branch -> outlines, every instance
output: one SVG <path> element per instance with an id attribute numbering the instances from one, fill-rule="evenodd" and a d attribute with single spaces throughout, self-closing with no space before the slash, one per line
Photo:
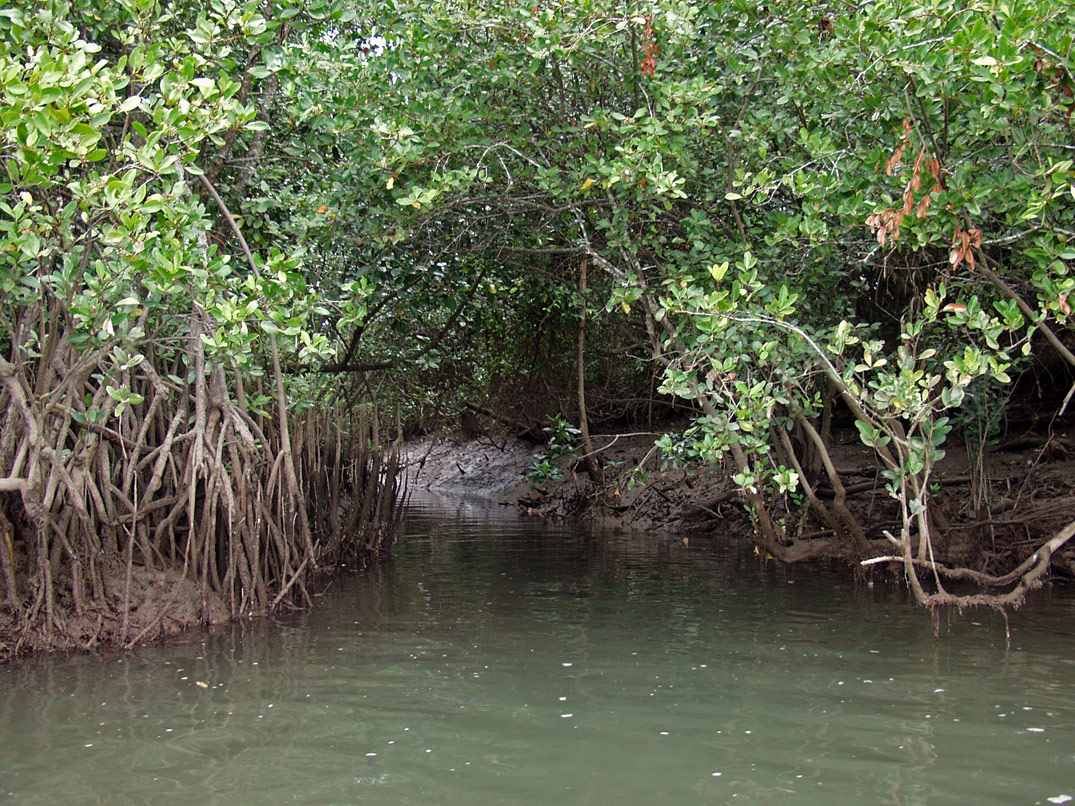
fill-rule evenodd
<path id="1" fill-rule="evenodd" d="M 326 373 L 362 372 L 395 368 L 402 363 L 414 361 L 423 356 L 439 344 L 447 332 L 455 323 L 463 311 L 472 300 L 485 276 L 484 271 L 477 275 L 466 296 L 449 316 L 441 327 L 427 342 L 421 349 L 395 360 L 369 363 L 337 363 L 324 366 L 319 371 Z M 353 351 L 349 346 L 348 358 Z M 352 347 L 358 344 L 354 341 Z"/>
<path id="2" fill-rule="evenodd" d="M 983 275 L 995 286 L 1010 298 L 1014 300 L 1025 316 L 1032 322 L 1036 322 L 1035 327 L 1040 330 L 1054 348 L 1069 365 L 1075 367 L 1075 356 L 1060 340 L 1056 335 L 1038 316 L 1024 299 L 991 269 L 990 264 L 997 267 L 997 263 L 979 248 L 975 246 L 975 252 L 980 259 L 979 268 Z"/>
<path id="3" fill-rule="evenodd" d="M 860 562 L 860 566 L 869 566 L 887 562 L 902 562 L 929 569 L 949 578 L 956 579 L 968 579 L 989 587 L 1003 587 L 1019 580 L 1019 586 L 1004 597 L 990 597 L 998 599 L 1010 597 L 1016 592 L 1029 590 L 1044 572 L 1055 552 L 1075 536 L 1075 521 L 1072 521 L 1016 568 L 1002 576 L 994 576 L 966 568 L 949 568 L 938 563 L 921 559 L 912 559 L 894 555 L 874 557 Z M 992 604 L 986 601 L 978 601 L 981 597 L 969 596 L 967 597 L 954 597 L 950 604 Z M 1014 599 L 1009 600 L 998 604 L 1014 603 Z"/>
<path id="4" fill-rule="evenodd" d="M 11 477 L 0 478 L 0 492 L 21 492 L 27 489 L 29 484 L 29 480 L 24 478 Z"/>
<path id="5" fill-rule="evenodd" d="M 587 249 L 580 247 L 561 247 L 539 248 L 511 247 L 503 246 L 497 251 L 533 255 L 582 255 L 587 254 Z"/>
<path id="6" fill-rule="evenodd" d="M 404 359 L 397 360 L 387 360 L 378 362 L 360 363 L 342 363 L 326 365 L 315 371 L 330 374 L 358 373 L 391 369 L 397 367 Z"/>

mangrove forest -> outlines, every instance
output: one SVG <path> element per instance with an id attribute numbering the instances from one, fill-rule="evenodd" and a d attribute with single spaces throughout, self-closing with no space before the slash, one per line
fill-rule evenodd
<path id="1" fill-rule="evenodd" d="M 330 572 L 370 566 L 392 551 L 406 494 L 407 440 L 453 433 L 491 442 L 524 439 L 533 457 L 517 469 L 524 511 L 630 521 L 640 500 L 668 500 L 710 477 L 716 486 L 693 504 L 705 531 L 731 528 L 767 563 L 840 562 L 854 575 L 894 574 L 923 608 L 1017 607 L 1048 579 L 1075 576 L 1070 540 L 1075 533 L 1075 331 L 1070 298 L 1075 285 L 1075 6 L 1062 0 L 711 0 L 206 0 L 13 0 L 0 13 L 0 652 L 137 644 L 193 626 L 308 606 Z M 625 458 L 612 454 L 629 439 L 639 449 Z"/>

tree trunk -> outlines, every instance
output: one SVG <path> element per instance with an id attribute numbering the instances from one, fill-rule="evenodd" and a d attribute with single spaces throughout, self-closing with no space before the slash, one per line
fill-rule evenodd
<path id="1" fill-rule="evenodd" d="M 585 395 L 585 333 L 587 321 L 587 278 L 588 260 L 580 262 L 578 287 L 581 299 L 581 311 L 577 334 L 577 394 L 579 414 L 582 455 L 581 459 L 588 476 L 593 484 L 599 487 L 604 485 L 603 469 L 597 459 L 590 436 Z"/>

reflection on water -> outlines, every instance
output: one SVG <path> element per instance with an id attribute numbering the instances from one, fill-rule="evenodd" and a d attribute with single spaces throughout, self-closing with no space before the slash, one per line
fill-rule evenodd
<path id="1" fill-rule="evenodd" d="M 144 648 L 129 656 L 38 659 L 0 670 L 0 800 L 21 803 L 589 804 L 698 803 L 1045 803 L 1075 793 L 1074 602 L 1066 592 L 1045 593 L 1012 619 L 1012 649 L 1006 652 L 1003 622 L 990 612 L 955 613 L 936 642 L 930 618 L 908 606 L 901 590 L 888 583 L 854 585 L 845 569 L 784 568 L 762 563 L 740 544 L 594 535 L 530 524 L 495 506 L 415 502 L 395 561 L 362 576 L 337 580 L 313 610 L 276 621 L 239 625 L 168 647 Z"/>

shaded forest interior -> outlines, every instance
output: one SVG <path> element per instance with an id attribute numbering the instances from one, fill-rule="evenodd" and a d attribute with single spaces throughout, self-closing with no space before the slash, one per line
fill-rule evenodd
<path id="1" fill-rule="evenodd" d="M 821 557 L 896 569 L 923 607 L 1016 606 L 1054 570 L 1070 570 L 1073 339 L 1075 11 L 1070 3 L 890 0 L 865 3 L 715 2 L 393 3 L 335 0 L 272 3 L 49 0 L 0 11 L 0 556 L 3 648 L 131 644 L 185 625 L 307 603 L 314 574 L 343 563 L 360 566 L 388 553 L 399 521 L 400 438 L 457 426 L 474 434 L 516 434 L 539 444 L 524 474 L 538 496 L 628 518 L 649 500 L 743 522 L 760 555 L 786 563 Z M 720 473 L 710 498 L 685 500 L 696 475 Z M 635 454 L 612 457 L 625 441 L 645 439 Z"/>

